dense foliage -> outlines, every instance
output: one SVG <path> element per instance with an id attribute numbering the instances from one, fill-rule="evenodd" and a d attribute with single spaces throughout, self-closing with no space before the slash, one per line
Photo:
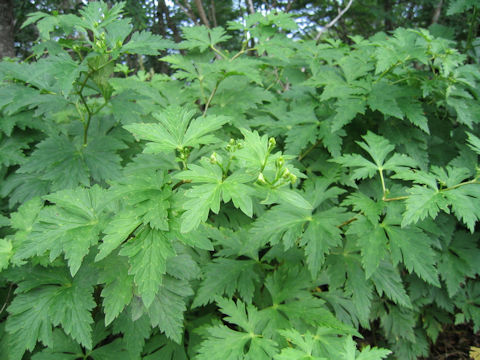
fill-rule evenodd
<path id="1" fill-rule="evenodd" d="M 122 3 L 109 8 L 103 2 L 92 2 L 76 15 L 31 14 L 25 25 L 36 23 L 41 38 L 30 61 L 0 63 L 0 177 L 5 216 L 0 216 L 0 298 L 4 300 L 0 326 L 2 359 L 256 359 L 413 359 L 426 355 L 446 323 L 469 323 L 480 330 L 479 238 L 475 231 L 480 214 L 479 69 L 454 48 L 455 44 L 424 29 L 396 29 L 391 36 L 381 32 L 370 38 L 351 36 L 352 46 L 333 39 L 321 43 L 293 40 L 289 34 L 297 25 L 286 13 L 253 14 L 243 23 L 230 22 L 228 28 L 183 27 L 183 41 L 177 44 L 145 31 L 131 33 L 130 20 L 121 17 Z M 130 54 L 155 55 L 161 50 L 174 72 L 172 76 L 141 71 L 132 74 L 125 61 Z M 227 50 L 231 31 L 242 36 L 239 51 Z M 378 342 L 368 344 L 361 338 L 370 332 Z"/>

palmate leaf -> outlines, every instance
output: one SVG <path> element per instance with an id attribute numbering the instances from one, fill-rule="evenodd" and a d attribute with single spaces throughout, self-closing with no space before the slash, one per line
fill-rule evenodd
<path id="1" fill-rule="evenodd" d="M 221 128 L 229 119 L 223 116 L 215 116 L 199 117 L 192 120 L 196 112 L 193 110 L 189 111 L 179 107 L 171 106 L 163 111 L 154 114 L 159 123 L 137 123 L 123 126 L 136 137 L 140 139 L 149 141 L 146 146 L 144 152 L 154 154 L 167 151 L 178 150 L 188 147 L 195 147 L 202 144 L 209 144 L 219 141 L 211 133 Z"/>
<path id="2" fill-rule="evenodd" d="M 333 288 L 340 288 L 344 286 L 345 292 L 343 295 L 347 300 L 350 295 L 353 305 L 353 313 L 350 306 L 345 306 L 345 310 L 348 321 L 356 326 L 359 322 L 363 326 L 369 324 L 370 313 L 373 295 L 373 284 L 371 280 L 366 278 L 365 273 L 361 265 L 360 255 L 349 252 L 346 254 L 333 254 L 329 255 L 326 261 L 326 270 L 330 279 L 330 283 Z M 333 295 L 326 300 L 335 298 Z M 347 244 L 348 249 L 352 244 Z M 341 307 L 334 308 L 336 311 Z"/>
<path id="3" fill-rule="evenodd" d="M 406 200 L 406 210 L 403 215 L 402 226 L 406 226 L 424 219 L 428 216 L 435 219 L 441 209 L 447 213 L 453 212 L 460 221 L 463 221 L 470 231 L 474 232 L 475 224 L 480 217 L 480 211 L 476 205 L 480 196 L 480 185 L 474 180 L 464 182 L 470 175 L 470 171 L 465 168 L 460 168 L 449 166 L 445 168 L 433 167 L 430 174 L 422 171 L 400 171 L 394 177 L 413 181 L 416 183 L 427 185 L 427 187 L 415 185 L 407 191 L 411 193 Z M 441 184 L 447 188 L 439 188 L 438 183 Z"/>
<path id="4" fill-rule="evenodd" d="M 129 273 L 133 275 L 138 292 L 147 308 L 154 302 L 155 297 L 160 289 L 164 275 L 166 272 L 166 259 L 176 254 L 172 244 L 172 241 L 167 233 L 163 231 L 153 229 L 148 226 L 144 226 L 136 235 L 134 239 L 126 243 L 120 250 L 119 255 L 128 256 L 130 266 Z"/>
<path id="5" fill-rule="evenodd" d="M 405 155 L 396 153 L 387 160 L 386 161 L 387 156 L 396 148 L 388 140 L 371 132 L 367 132 L 367 134 L 361 137 L 366 141 L 362 142 L 357 141 L 357 144 L 368 153 L 373 160 L 372 162 L 357 154 L 349 154 L 338 157 L 332 160 L 347 167 L 355 168 L 352 174 L 353 180 L 369 178 L 373 176 L 377 171 L 384 170 L 390 170 L 396 172 L 407 170 L 405 169 L 416 167 L 417 165 L 416 161 Z"/>
<path id="6" fill-rule="evenodd" d="M 151 335 L 152 329 L 148 315 L 146 314 L 139 316 L 133 313 L 133 308 L 136 307 L 131 305 L 124 310 L 113 323 L 113 334 L 123 334 L 123 346 L 127 349 L 130 359 L 139 357 L 145 344 L 145 340 Z M 139 304 L 135 305 L 139 307 Z"/>
<path id="7" fill-rule="evenodd" d="M 395 85 L 390 84 L 385 81 L 379 81 L 372 86 L 372 89 L 368 97 L 367 103 L 372 110 L 377 110 L 384 114 L 384 115 L 388 115 L 402 119 L 404 115 L 397 102 L 396 98 L 401 96 L 401 88 Z"/>
<path id="8" fill-rule="evenodd" d="M 348 219 L 350 215 L 345 213 L 344 209 L 340 207 L 336 207 L 323 211 L 315 213 L 309 223 L 307 228 L 301 238 L 300 245 L 305 247 L 304 249 L 308 267 L 314 279 L 317 276 L 319 271 L 325 260 L 325 257 L 328 253 L 330 249 L 341 244 L 341 231 L 338 226 Z"/>
<path id="9" fill-rule="evenodd" d="M 374 224 L 367 220 L 367 218 L 362 216 L 356 221 L 352 223 L 347 231 L 347 235 L 356 235 L 357 242 L 361 250 L 362 260 L 362 264 L 365 270 L 367 279 L 371 277 L 375 273 L 381 262 L 387 255 L 387 250 L 388 240 L 384 231 L 383 227 L 379 226 L 378 223 Z"/>
<path id="10" fill-rule="evenodd" d="M 115 153 L 125 147 L 124 143 L 113 137 L 99 134 L 90 139 L 86 146 L 82 144 L 80 138 L 71 139 L 64 135 L 51 136 L 37 145 L 35 150 L 16 172 L 23 175 L 19 182 L 30 175 L 34 177 L 37 181 L 41 180 L 47 182 L 51 191 L 73 188 L 79 185 L 90 186 L 90 176 L 97 182 L 101 182 L 118 178 L 120 174 L 120 156 Z"/>
<path id="11" fill-rule="evenodd" d="M 468 137 L 468 139 L 469 147 L 476 152 L 476 153 L 480 155 L 480 138 L 470 133 L 467 133 Z"/>
<path id="12" fill-rule="evenodd" d="M 68 360 L 73 360 L 77 359 L 82 352 L 81 346 L 76 343 L 70 338 L 64 334 L 59 328 L 53 330 L 52 337 L 52 345 L 46 348 L 42 351 L 37 353 L 32 356 L 32 360 L 59 360 L 63 359 Z"/>
<path id="13" fill-rule="evenodd" d="M 103 259 L 124 242 L 142 224 L 147 224 L 151 228 L 165 231 L 169 231 L 168 211 L 170 207 L 170 201 L 171 189 L 164 184 L 169 180 L 164 171 L 158 171 L 156 163 L 153 169 L 147 166 L 136 169 L 134 162 L 125 168 L 121 181 L 117 181 L 111 188 L 109 192 L 111 200 L 120 200 L 124 208 L 116 210 L 112 218 L 108 221 L 106 227 L 101 231 L 105 234 L 99 247 L 99 252 L 96 258 L 97 261 Z"/>
<path id="14" fill-rule="evenodd" d="M 182 47 L 187 49 L 198 48 L 202 51 L 204 51 L 212 46 L 230 39 L 230 35 L 229 37 L 222 28 L 218 27 L 210 29 L 204 26 L 198 26 L 196 27 L 186 27 L 182 28 L 183 33 L 186 40 L 181 43 Z"/>
<path id="15" fill-rule="evenodd" d="M 45 197 L 49 201 L 56 205 L 44 207 L 40 212 L 31 232 L 22 243 L 14 256 L 16 261 L 29 258 L 35 255 L 40 256 L 49 251 L 51 262 L 62 253 L 65 254 L 72 276 L 77 272 L 81 265 L 84 257 L 88 254 L 90 247 L 98 242 L 98 237 L 101 227 L 101 216 L 105 191 L 97 186 L 87 189 L 79 188 L 72 190 L 65 190 L 57 192 Z"/>
<path id="16" fill-rule="evenodd" d="M 451 204 L 452 211 L 456 215 L 457 219 L 462 221 L 472 233 L 475 231 L 475 224 L 480 218 L 480 208 L 478 205 L 480 201 L 480 184 L 470 184 L 455 189 L 443 192 L 445 197 Z"/>
<path id="17" fill-rule="evenodd" d="M 350 195 L 343 201 L 342 205 L 348 205 L 352 206 L 354 210 L 359 212 L 363 212 L 369 221 L 373 224 L 378 223 L 382 211 L 384 207 L 384 202 L 380 201 L 376 202 L 362 193 L 358 192 Z"/>
<path id="18" fill-rule="evenodd" d="M 449 297 L 452 297 L 460 291 L 467 278 L 474 278 L 479 271 L 477 265 L 480 260 L 480 250 L 476 244 L 477 242 L 478 236 L 459 231 L 454 234 L 452 241 L 441 255 L 438 266 L 439 272 L 441 277 L 445 282 Z"/>
<path id="19" fill-rule="evenodd" d="M 183 345 L 180 345 L 170 340 L 164 335 L 158 335 L 151 338 L 147 343 L 143 352 L 145 355 L 141 358 L 144 360 L 153 360 L 157 359 L 174 360 L 188 360 L 187 354 Z"/>
<path id="20" fill-rule="evenodd" d="M 123 310 L 130 302 L 132 300 L 134 291 L 134 285 L 133 276 L 128 274 L 128 262 L 127 258 L 119 256 L 110 256 L 103 260 L 100 265 L 102 270 L 99 274 L 99 283 L 105 284 L 100 295 L 103 297 L 103 305 L 105 316 L 105 326 L 109 325 Z"/>
<path id="21" fill-rule="evenodd" d="M 224 179 L 221 168 L 216 164 L 211 164 L 208 160 L 203 159 L 200 166 L 194 164 L 190 165 L 190 169 L 179 173 L 174 176 L 176 179 L 187 180 L 196 183 L 205 183 L 201 185 L 195 185 L 184 193 L 185 197 L 183 207 L 186 211 L 182 215 L 181 233 L 186 233 L 197 228 L 201 222 L 206 222 L 210 210 L 217 214 L 220 209 L 220 201 L 227 202 L 232 200 L 234 206 L 241 209 L 246 215 L 251 217 L 253 213 L 253 204 L 251 198 L 255 192 L 253 188 L 245 184 L 252 181 L 252 177 L 240 171 L 232 174 Z"/>
<path id="22" fill-rule="evenodd" d="M 352 338 L 353 337 L 347 337 L 345 341 L 344 346 L 342 350 L 339 354 L 339 359 L 344 360 L 380 360 L 386 358 L 391 352 L 390 350 L 379 348 L 367 346 L 365 347 L 357 354 L 356 345 Z"/>
<path id="23" fill-rule="evenodd" d="M 0 239 L 0 271 L 8 267 L 10 258 L 13 254 L 11 241 L 7 239 Z"/>
<path id="24" fill-rule="evenodd" d="M 438 272 L 435 266 L 436 262 L 436 255 L 432 248 L 432 240 L 418 228 L 413 227 L 403 228 L 403 230 L 400 226 L 388 225 L 384 228 L 388 235 L 390 243 L 390 248 L 394 265 L 402 260 L 409 272 L 413 271 L 423 280 L 435 286 L 439 287 L 440 283 L 438 279 Z"/>
<path id="25" fill-rule="evenodd" d="M 311 211 L 299 208 L 295 208 L 290 206 L 279 205 L 273 207 L 254 222 L 251 232 L 254 236 L 264 239 L 274 245 L 278 243 L 281 239 L 283 241 L 287 249 L 292 246 L 301 235 L 304 229 L 304 225 L 309 219 L 311 215 Z"/>
<path id="26" fill-rule="evenodd" d="M 242 300 L 247 304 L 252 302 L 255 289 L 255 285 L 259 283 L 260 279 L 255 260 L 241 260 L 222 258 L 218 258 L 206 265 L 204 271 L 204 277 L 196 294 L 192 307 L 196 307 L 207 304 L 224 295 L 231 297 L 237 292 Z"/>
<path id="27" fill-rule="evenodd" d="M 308 331 L 304 334 L 299 333 L 296 329 L 287 329 L 285 330 L 279 330 L 279 333 L 287 340 L 289 344 L 294 344 L 295 348 L 291 347 L 282 349 L 280 354 L 275 356 L 275 360 L 303 360 L 307 359 L 316 360 L 326 360 L 326 357 L 321 357 L 314 355 L 316 349 L 319 336 L 312 334 Z"/>
<path id="28" fill-rule="evenodd" d="M 377 270 L 372 275 L 372 280 L 376 288 L 379 295 L 382 296 L 384 292 L 385 295 L 396 303 L 405 307 L 410 308 L 412 307 L 411 301 L 403 286 L 401 278 L 396 268 L 394 268 L 390 262 L 386 261 L 382 261 L 379 266 Z"/>
<path id="29" fill-rule="evenodd" d="M 128 43 L 124 44 L 121 49 L 122 53 L 132 54 L 149 55 L 158 55 L 160 51 L 165 49 L 174 47 L 174 43 L 172 41 L 165 39 L 158 35 L 153 34 L 148 31 L 141 31 L 139 32 L 134 32 L 131 37 Z"/>
<path id="30" fill-rule="evenodd" d="M 17 294 L 8 308 L 9 315 L 6 325 L 6 331 L 12 335 L 12 349 L 13 359 L 20 360 L 24 350 L 32 350 L 38 340 L 47 346 L 51 346 L 53 341 L 52 332 L 52 326 L 61 325 L 66 333 L 79 343 L 89 349 L 92 349 L 91 325 L 93 321 L 90 311 L 94 308 L 95 304 L 92 293 L 96 278 L 95 273 L 91 267 L 83 268 L 74 278 L 70 277 L 67 269 L 57 268 L 48 269 L 37 267 L 26 270 L 29 272 L 23 274 L 24 278 L 20 278 Z"/>
<path id="31" fill-rule="evenodd" d="M 184 313 L 187 309 L 186 302 L 186 298 L 194 294 L 192 289 L 187 281 L 166 276 L 153 303 L 148 310 L 148 314 L 150 318 L 150 322 L 153 327 L 157 327 L 170 339 L 177 343 L 181 342 L 184 324 Z"/>
<path id="32" fill-rule="evenodd" d="M 277 344 L 272 340 L 262 336 L 260 320 L 257 309 L 252 305 L 247 306 L 239 300 L 235 303 L 234 301 L 220 298 L 217 302 L 220 307 L 220 311 L 227 316 L 223 319 L 231 324 L 238 326 L 240 331 L 236 331 L 224 325 L 211 326 L 206 328 L 206 339 L 202 341 L 198 349 L 198 354 L 197 358 L 200 360 L 215 360 L 226 359 L 239 360 L 243 359 L 254 360 L 270 360 L 277 352 Z M 248 342 L 249 348 L 245 349 Z"/>
<path id="33" fill-rule="evenodd" d="M 270 294 L 272 300 L 272 306 L 262 309 L 259 313 L 259 315 L 265 325 L 264 334 L 273 337 L 274 339 L 278 336 L 277 331 L 283 328 L 291 328 L 293 324 L 300 322 L 303 324 L 315 327 L 325 327 L 331 329 L 338 334 L 358 334 L 355 330 L 335 317 L 325 305 L 325 301 L 312 295 L 312 287 L 311 276 L 308 271 L 303 267 L 284 265 L 272 274 L 267 276 L 265 280 L 265 286 Z"/>

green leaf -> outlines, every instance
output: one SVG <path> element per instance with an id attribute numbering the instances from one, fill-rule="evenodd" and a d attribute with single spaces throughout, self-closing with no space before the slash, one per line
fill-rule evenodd
<path id="1" fill-rule="evenodd" d="M 444 192 L 445 199 L 450 201 L 453 212 L 459 220 L 463 221 L 464 223 L 472 233 L 475 231 L 475 224 L 480 218 L 480 208 L 478 204 L 480 200 L 480 184 L 470 184 Z"/>
<path id="2" fill-rule="evenodd" d="M 166 259 L 176 254 L 171 241 L 166 232 L 158 230 L 152 229 L 146 226 L 137 234 L 133 240 L 126 243 L 119 252 L 119 255 L 128 256 L 130 265 L 129 274 L 134 275 L 134 281 L 138 289 L 138 292 L 147 308 L 152 304 L 160 288 L 166 269 Z"/>
<path id="3" fill-rule="evenodd" d="M 258 311 L 253 305 L 246 307 L 239 299 L 236 303 L 230 300 L 222 299 L 218 299 L 218 303 L 221 309 L 221 312 L 227 315 L 224 319 L 228 322 L 239 326 L 244 331 L 235 331 L 224 325 L 211 326 L 205 329 L 207 335 L 198 348 L 198 354 L 197 358 L 200 360 L 240 359 L 257 360 L 270 360 L 277 352 L 277 344 L 272 340 L 261 336 L 261 333 L 256 332 L 259 320 Z M 251 345 L 245 349 L 248 342 Z"/>
<path id="4" fill-rule="evenodd" d="M 144 152 L 154 154 L 167 151 L 178 150 L 188 147 L 195 147 L 201 144 L 209 144 L 219 141 L 211 133 L 221 128 L 229 119 L 223 116 L 209 116 L 192 119 L 196 111 L 188 111 L 179 107 L 168 107 L 164 112 L 154 114 L 159 123 L 137 123 L 123 126 L 136 137 L 140 139 L 149 141 L 146 146 Z"/>
<path id="5" fill-rule="evenodd" d="M 325 357 L 314 356 L 315 351 L 318 347 L 317 343 L 319 342 L 319 335 L 315 334 L 316 335 L 312 334 L 308 331 L 304 334 L 299 333 L 296 329 L 287 329 L 283 330 L 278 331 L 288 342 L 291 347 L 291 344 L 295 345 L 295 348 L 292 347 L 288 348 L 283 348 L 280 354 L 275 357 L 276 360 L 304 360 L 308 359 L 317 360 L 326 360 Z"/>
<path id="6" fill-rule="evenodd" d="M 59 360 L 63 359 L 68 360 L 73 360 L 77 359 L 78 355 L 82 353 L 81 347 L 71 339 L 64 334 L 64 332 L 59 329 L 54 329 L 52 336 L 52 345 L 46 348 L 42 351 L 37 353 L 32 356 L 32 360 Z"/>
<path id="7" fill-rule="evenodd" d="M 12 246 L 11 242 L 7 239 L 0 239 L 0 271 L 8 267 L 9 261 L 13 253 L 12 250 Z"/>
<path id="8" fill-rule="evenodd" d="M 253 188 L 243 184 L 251 181 L 251 177 L 246 175 L 241 172 L 235 172 L 224 180 L 221 168 L 216 164 L 212 164 L 204 158 L 201 166 L 192 164 L 189 170 L 183 171 L 175 175 L 175 178 L 186 180 L 197 183 L 207 183 L 202 185 L 195 185 L 184 193 L 185 199 L 182 207 L 186 210 L 182 216 L 182 222 L 181 229 L 182 233 L 186 233 L 197 228 L 199 224 L 206 221 L 210 210 L 215 213 L 219 212 L 221 199 L 225 202 L 232 200 L 235 207 L 239 208 L 248 216 L 252 216 L 253 212 L 253 205 L 251 197 L 255 193 Z"/>
<path id="9" fill-rule="evenodd" d="M 373 224 L 364 217 L 360 217 L 358 220 L 352 223 L 347 231 L 347 234 L 356 235 L 357 242 L 360 246 L 362 258 L 362 264 L 365 270 L 367 279 L 371 277 L 375 273 L 381 262 L 387 255 L 387 247 L 388 241 L 383 228 L 377 224 Z"/>
<path id="10" fill-rule="evenodd" d="M 158 335 L 151 338 L 147 343 L 145 347 L 144 353 L 149 355 L 143 356 L 143 360 L 154 360 L 159 358 L 169 360 L 188 360 L 188 358 L 184 346 L 176 343 L 170 340 L 164 335 Z"/>
<path id="11" fill-rule="evenodd" d="M 129 266 L 126 258 L 118 256 L 109 256 L 101 264 L 102 270 L 99 274 L 99 282 L 105 284 L 100 295 L 103 297 L 103 305 L 105 316 L 105 325 L 108 326 L 123 310 L 130 302 L 133 296 L 133 277 L 128 274 Z"/>
<path id="12" fill-rule="evenodd" d="M 407 191 L 411 194 L 406 200 L 406 210 L 403 215 L 402 228 L 412 223 L 415 223 L 428 217 L 435 219 L 441 209 L 442 210 L 449 214 L 448 202 L 443 192 L 415 185 Z"/>
<path id="13" fill-rule="evenodd" d="M 390 242 L 391 252 L 394 263 L 401 261 L 402 257 L 407 270 L 410 272 L 414 271 L 421 279 L 435 286 L 440 287 L 440 283 L 438 279 L 438 273 L 435 267 L 436 261 L 435 253 L 431 247 L 432 241 L 428 236 L 419 229 L 414 227 L 410 227 L 402 229 L 397 226 L 384 226 Z"/>
<path id="14" fill-rule="evenodd" d="M 399 172 L 404 171 L 411 167 L 416 167 L 417 165 L 416 161 L 405 155 L 401 154 L 395 154 L 386 161 L 387 156 L 396 148 L 388 140 L 371 132 L 367 132 L 367 134 L 361 137 L 366 141 L 362 142 L 357 141 L 356 143 L 370 155 L 373 160 L 373 163 L 370 161 L 357 154 L 350 154 L 335 158 L 334 161 L 347 167 L 356 168 L 353 172 L 353 180 L 369 178 L 373 176 L 377 171 L 388 170 Z"/>
<path id="15" fill-rule="evenodd" d="M 174 47 L 174 43 L 172 41 L 165 39 L 158 35 L 155 35 L 148 31 L 142 31 L 138 32 L 134 32 L 131 37 L 128 43 L 123 45 L 121 49 L 122 53 L 145 55 L 158 55 L 160 51 L 165 49 Z"/>
<path id="16" fill-rule="evenodd" d="M 324 211 L 317 212 L 312 218 L 300 241 L 300 245 L 305 247 L 305 253 L 308 267 L 314 279 L 317 276 L 319 271 L 325 260 L 325 257 L 328 253 L 330 249 L 341 244 L 341 230 L 337 227 L 349 217 L 348 213 L 345 217 L 345 211 L 341 208 L 332 208 Z"/>
<path id="17" fill-rule="evenodd" d="M 266 212 L 254 222 L 251 232 L 254 236 L 270 241 L 273 245 L 277 244 L 282 239 L 287 249 L 293 245 L 296 240 L 300 237 L 303 231 L 305 222 L 309 220 L 311 216 L 311 212 L 304 209 L 291 207 L 283 205 L 279 205 L 272 208 Z"/>
<path id="18" fill-rule="evenodd" d="M 122 333 L 124 346 L 127 350 L 130 356 L 130 359 L 134 359 L 140 356 L 145 344 L 145 340 L 150 336 L 152 329 L 149 318 L 146 314 L 142 316 L 133 318 L 134 314 L 132 314 L 132 306 L 130 306 L 115 319 L 113 323 L 113 333 L 116 334 Z"/>
<path id="19" fill-rule="evenodd" d="M 63 252 L 68 263 L 72 276 L 76 274 L 82 263 L 84 257 L 88 254 L 90 247 L 98 242 L 98 236 L 101 225 L 101 216 L 105 191 L 96 185 L 90 189 L 79 188 L 72 190 L 63 190 L 45 197 L 48 201 L 55 204 L 54 206 L 46 206 L 40 212 L 31 232 L 21 245 L 14 256 L 16 260 L 26 259 L 35 255 L 40 256 L 49 251 L 51 262 Z"/>
<path id="20" fill-rule="evenodd" d="M 472 7 L 474 7 L 476 4 L 475 0 L 453 0 L 449 2 L 449 6 L 447 11 L 447 15 L 449 16 L 457 14 L 464 12 Z"/>
<path id="21" fill-rule="evenodd" d="M 397 269 L 392 266 L 392 264 L 386 261 L 382 261 L 379 266 L 377 270 L 372 275 L 372 280 L 376 287 L 377 291 L 381 297 L 384 292 L 387 297 L 394 301 L 395 303 L 403 306 L 409 308 L 412 306 L 411 301 L 403 286 L 402 281 L 398 272 Z"/>
<path id="22" fill-rule="evenodd" d="M 373 111 L 377 110 L 386 115 L 392 116 L 401 119 L 403 118 L 403 113 L 398 104 L 396 98 L 401 90 L 397 86 L 389 84 L 385 81 L 381 81 L 376 83 L 372 86 L 372 90 L 368 97 L 367 102 L 369 106 Z"/>
<path id="23" fill-rule="evenodd" d="M 357 356 L 356 346 L 355 343 L 351 337 L 347 337 L 345 341 L 343 350 L 340 354 L 340 359 L 345 360 L 380 360 L 386 358 L 391 352 L 390 350 L 379 348 L 367 346 L 362 349 Z"/>
<path id="24" fill-rule="evenodd" d="M 256 269 L 256 262 L 252 260 L 238 260 L 223 258 L 218 258 L 207 264 L 204 269 L 204 276 L 193 302 L 192 307 L 196 307 L 208 304 L 220 296 L 225 296 L 232 297 L 237 291 L 241 299 L 247 303 L 251 303 L 253 298 L 256 283 L 257 285 L 260 279 Z"/>
<path id="25" fill-rule="evenodd" d="M 478 154 L 480 155 L 480 138 L 472 134 L 467 132 L 468 138 L 468 146 Z"/>
<path id="26" fill-rule="evenodd" d="M 186 304 L 186 298 L 194 294 L 192 289 L 187 281 L 176 279 L 166 276 L 158 292 L 154 301 L 148 310 L 151 325 L 154 327 L 158 326 L 161 331 L 163 331 L 168 338 L 180 344 L 182 338 L 184 323 L 184 313 L 187 309 Z"/>
<path id="27" fill-rule="evenodd" d="M 20 281 L 16 296 L 8 308 L 9 315 L 5 329 L 17 339 L 13 346 L 22 353 L 26 350 L 32 350 L 38 340 L 48 346 L 52 345 L 52 326 L 61 325 L 66 333 L 79 343 L 89 349 L 92 349 L 91 326 L 93 320 L 90 312 L 96 305 L 92 295 L 95 281 L 95 274 L 90 268 L 79 272 L 76 277 L 72 279 L 66 270 L 58 269 L 46 269 L 37 267 L 30 270 L 28 277 Z M 25 324 L 30 324 L 26 328 Z"/>
<path id="28" fill-rule="evenodd" d="M 230 36 L 226 35 L 224 30 L 220 27 L 216 27 L 212 29 L 208 29 L 207 27 L 203 26 L 198 26 L 196 27 L 186 27 L 182 28 L 183 33 L 186 40 L 182 42 L 182 46 L 189 49 L 194 48 L 198 48 L 202 51 L 204 51 L 212 46 L 230 39 Z"/>
<path id="29" fill-rule="evenodd" d="M 196 186 L 185 193 L 185 196 L 190 199 L 186 201 L 183 205 L 186 210 L 182 215 L 181 233 L 187 233 L 197 228 L 199 224 L 206 221 L 210 210 L 217 214 L 220 208 L 221 194 L 221 184 L 205 184 Z"/>
<path id="30" fill-rule="evenodd" d="M 355 211 L 359 212 L 363 212 L 369 221 L 373 224 L 377 224 L 379 221 L 381 213 L 384 207 L 384 203 L 380 201 L 377 202 L 368 197 L 364 193 L 356 192 L 346 197 L 346 198 L 342 203 L 342 205 L 350 205 Z"/>
<path id="31" fill-rule="evenodd" d="M 445 282 L 449 297 L 452 297 L 460 291 L 467 278 L 469 277 L 473 278 L 479 272 L 477 264 L 480 260 L 480 251 L 476 244 L 477 236 L 461 231 L 454 233 L 452 241 L 441 255 L 438 266 L 439 272 L 441 277 Z"/>
<path id="32" fill-rule="evenodd" d="M 336 103 L 337 112 L 333 119 L 332 131 L 336 131 L 342 128 L 346 125 L 350 123 L 358 114 L 365 114 L 366 102 L 360 98 L 350 97 L 348 98 L 343 98 L 339 99 Z"/>

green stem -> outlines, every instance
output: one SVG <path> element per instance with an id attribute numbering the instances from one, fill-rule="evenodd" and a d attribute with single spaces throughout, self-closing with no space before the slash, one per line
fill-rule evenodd
<path id="1" fill-rule="evenodd" d="M 406 196 L 402 196 L 391 198 L 385 198 L 385 197 L 381 199 L 385 202 L 396 201 L 408 199 L 409 197 L 407 194 Z"/>
<path id="2" fill-rule="evenodd" d="M 201 95 L 203 99 L 204 103 L 208 102 L 207 101 L 207 98 L 205 94 L 204 89 L 203 77 L 200 72 L 198 68 L 194 62 L 192 60 L 192 64 L 197 74 L 197 78 L 199 82 Z"/>
<path id="3" fill-rule="evenodd" d="M 308 149 L 303 153 L 299 155 L 298 160 L 298 161 L 302 161 L 310 152 L 314 150 L 314 148 L 320 144 L 321 142 L 321 140 L 319 140 Z"/>
<path id="4" fill-rule="evenodd" d="M 383 195 L 382 199 L 385 199 L 386 195 L 386 189 L 385 182 L 383 174 L 383 169 L 381 168 L 378 169 L 379 171 L 382 187 Z"/>
<path id="5" fill-rule="evenodd" d="M 445 188 L 440 190 L 441 191 L 447 191 L 455 189 L 465 185 L 474 184 L 480 184 L 480 183 L 478 180 L 478 178 L 475 178 L 475 179 L 468 181 L 457 184 L 450 187 Z"/>
<path id="6" fill-rule="evenodd" d="M 202 116 L 205 117 L 208 109 L 212 100 L 215 95 L 218 88 L 220 84 L 223 80 L 223 78 L 218 80 L 217 81 L 214 88 L 211 93 L 206 103 L 204 111 Z"/>
<path id="7" fill-rule="evenodd" d="M 476 29 L 477 25 L 477 12 L 478 10 L 476 6 L 473 6 L 472 21 L 471 19 L 470 24 L 468 32 L 466 44 L 465 51 L 466 52 L 472 48 L 473 38 L 474 40 L 476 30 L 474 34 L 474 29 Z"/>
<path id="8" fill-rule="evenodd" d="M 86 121 L 82 121 L 84 122 L 84 126 L 83 145 L 86 146 L 87 144 L 87 139 L 88 129 L 90 125 L 92 114 L 92 112 L 88 105 L 86 100 L 83 94 L 83 91 L 85 87 L 88 80 L 92 74 L 92 72 L 88 72 L 83 82 L 81 83 L 79 91 L 77 93 L 87 112 L 87 117 Z"/>
<path id="9" fill-rule="evenodd" d="M 399 63 L 400 62 L 398 62 L 394 64 L 387 69 L 383 72 L 380 75 L 374 82 L 375 83 L 379 82 L 382 78 L 394 69 Z"/>
<path id="10" fill-rule="evenodd" d="M 241 55 L 249 51 L 253 51 L 257 49 L 254 46 L 253 48 L 243 49 L 241 50 L 230 59 L 230 61 L 232 61 L 239 57 Z"/>
<path id="11" fill-rule="evenodd" d="M 213 45 L 211 45 L 210 48 L 218 55 L 225 60 L 226 60 L 229 58 L 219 50 Z"/>

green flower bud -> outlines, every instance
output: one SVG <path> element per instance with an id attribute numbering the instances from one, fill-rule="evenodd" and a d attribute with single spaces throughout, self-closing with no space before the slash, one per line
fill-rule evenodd
<path id="1" fill-rule="evenodd" d="M 276 141 L 275 138 L 271 137 L 270 139 L 269 137 L 268 144 L 268 148 L 271 149 L 276 145 Z"/>
<path id="2" fill-rule="evenodd" d="M 266 183 L 263 173 L 260 173 L 258 176 L 257 181 L 263 184 L 267 184 Z"/>
<path id="3" fill-rule="evenodd" d="M 276 161 L 276 165 L 278 169 L 279 167 L 279 169 L 283 167 L 285 163 L 285 161 L 283 157 L 278 158 Z"/>
<path id="4" fill-rule="evenodd" d="M 211 154 L 210 159 L 210 163 L 215 164 L 217 164 L 218 160 L 217 161 L 217 156 L 215 155 L 217 155 L 215 152 Z"/>

